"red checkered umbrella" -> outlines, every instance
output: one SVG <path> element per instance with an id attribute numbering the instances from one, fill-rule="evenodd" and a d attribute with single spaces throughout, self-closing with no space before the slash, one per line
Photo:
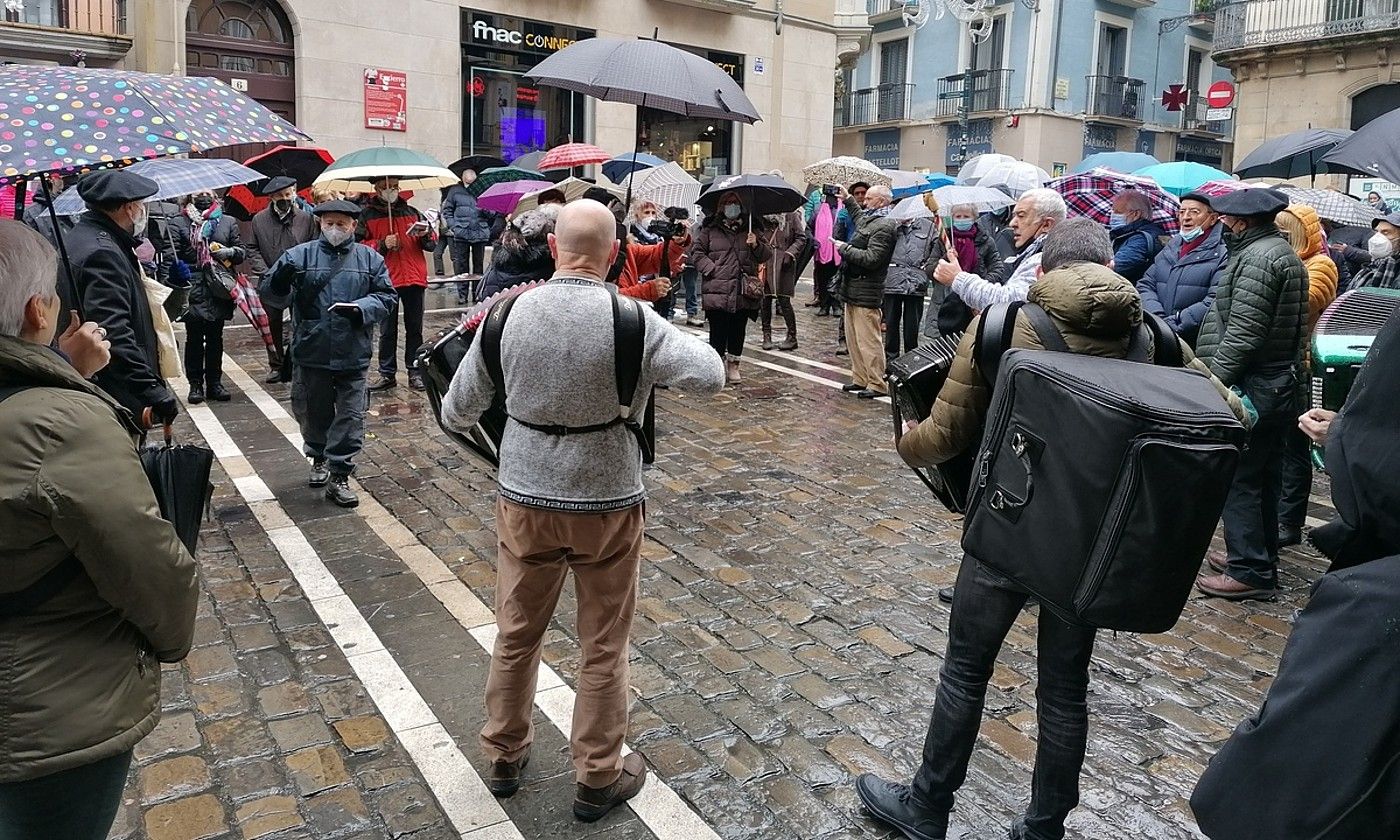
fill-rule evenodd
<path id="1" fill-rule="evenodd" d="M 568 143 L 550 149 L 542 158 L 537 169 L 541 171 L 559 169 L 567 169 L 604 163 L 612 159 L 612 155 L 597 146 L 586 143 Z"/>
<path id="2" fill-rule="evenodd" d="M 1175 233 L 1179 227 L 1176 216 L 1179 206 L 1178 198 L 1164 190 L 1152 179 L 1119 173 L 1101 168 L 1096 168 L 1087 173 L 1068 175 L 1051 181 L 1048 186 L 1063 196 L 1068 207 L 1069 215 L 1087 217 L 1107 226 L 1109 222 L 1115 197 L 1124 190 L 1136 190 L 1143 193 L 1152 205 L 1152 219 L 1170 233 Z"/>

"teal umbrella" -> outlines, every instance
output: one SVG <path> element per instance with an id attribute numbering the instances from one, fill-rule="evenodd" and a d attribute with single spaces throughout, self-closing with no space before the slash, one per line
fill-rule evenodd
<path id="1" fill-rule="evenodd" d="M 1234 180 L 1230 174 L 1203 164 L 1185 161 L 1155 164 L 1136 170 L 1133 175 L 1151 178 L 1164 190 L 1178 197 L 1194 190 L 1207 182 L 1220 180 L 1227 181 Z"/>
<path id="2" fill-rule="evenodd" d="M 540 181 L 551 181 L 548 176 L 536 170 L 513 166 L 489 168 L 479 173 L 477 179 L 467 186 L 468 193 L 478 198 L 488 189 L 497 184 L 523 180 Z"/>
<path id="3" fill-rule="evenodd" d="M 380 146 L 359 150 L 342 156 L 329 166 L 314 180 L 313 185 L 349 193 L 371 193 L 376 180 L 387 177 L 398 177 L 400 190 L 421 190 L 446 187 L 460 183 L 459 177 L 443 164 L 431 157 L 420 152 L 400 147 Z"/>

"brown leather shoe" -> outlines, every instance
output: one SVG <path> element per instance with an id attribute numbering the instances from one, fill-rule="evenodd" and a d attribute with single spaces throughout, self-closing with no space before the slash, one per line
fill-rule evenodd
<path id="1" fill-rule="evenodd" d="M 487 781 L 488 788 L 493 795 L 499 798 L 508 798 L 517 792 L 520 786 L 522 774 L 529 761 L 529 751 L 515 761 L 495 760 L 491 763 Z"/>
<path id="2" fill-rule="evenodd" d="M 1209 551 L 1206 556 L 1206 561 L 1209 567 L 1217 574 L 1224 574 L 1228 567 L 1228 560 L 1226 554 L 1220 551 Z"/>
<path id="3" fill-rule="evenodd" d="M 591 788 L 581 783 L 577 784 L 576 798 L 573 807 L 574 816 L 581 821 L 590 823 L 598 820 L 614 808 L 635 796 L 644 785 L 647 773 L 644 759 L 639 753 L 633 752 L 624 757 L 622 773 L 615 782 L 604 788 Z"/>
<path id="4" fill-rule="evenodd" d="M 1195 587 L 1207 595 L 1235 601 L 1248 600 L 1273 600 L 1276 595 L 1276 587 L 1255 587 L 1237 580 L 1226 574 L 1209 576 L 1198 576 Z"/>

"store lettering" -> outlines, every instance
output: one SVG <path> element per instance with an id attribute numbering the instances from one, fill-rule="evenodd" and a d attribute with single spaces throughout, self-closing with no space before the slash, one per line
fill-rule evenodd
<path id="1" fill-rule="evenodd" d="M 479 19 L 474 21 L 472 29 L 472 36 L 475 40 L 522 46 L 549 51 L 557 51 L 575 43 L 575 39 L 535 33 L 524 33 L 520 31 L 490 25 L 487 21 Z"/>

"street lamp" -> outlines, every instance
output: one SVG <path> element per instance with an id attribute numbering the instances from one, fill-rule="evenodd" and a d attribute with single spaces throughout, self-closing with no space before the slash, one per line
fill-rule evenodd
<path id="1" fill-rule="evenodd" d="M 991 35 L 993 21 L 988 9 L 993 0 L 905 0 L 902 18 L 906 26 L 921 28 L 931 20 L 941 20 L 946 14 L 967 26 L 971 43 L 975 45 L 984 41 Z M 963 72 L 962 93 L 958 115 L 958 124 L 960 128 L 960 143 L 959 158 L 964 164 L 967 158 L 968 132 L 974 92 L 973 81 L 973 52 L 969 49 L 967 65 Z M 1028 8 L 1036 9 L 1038 0 L 1019 0 Z"/>

